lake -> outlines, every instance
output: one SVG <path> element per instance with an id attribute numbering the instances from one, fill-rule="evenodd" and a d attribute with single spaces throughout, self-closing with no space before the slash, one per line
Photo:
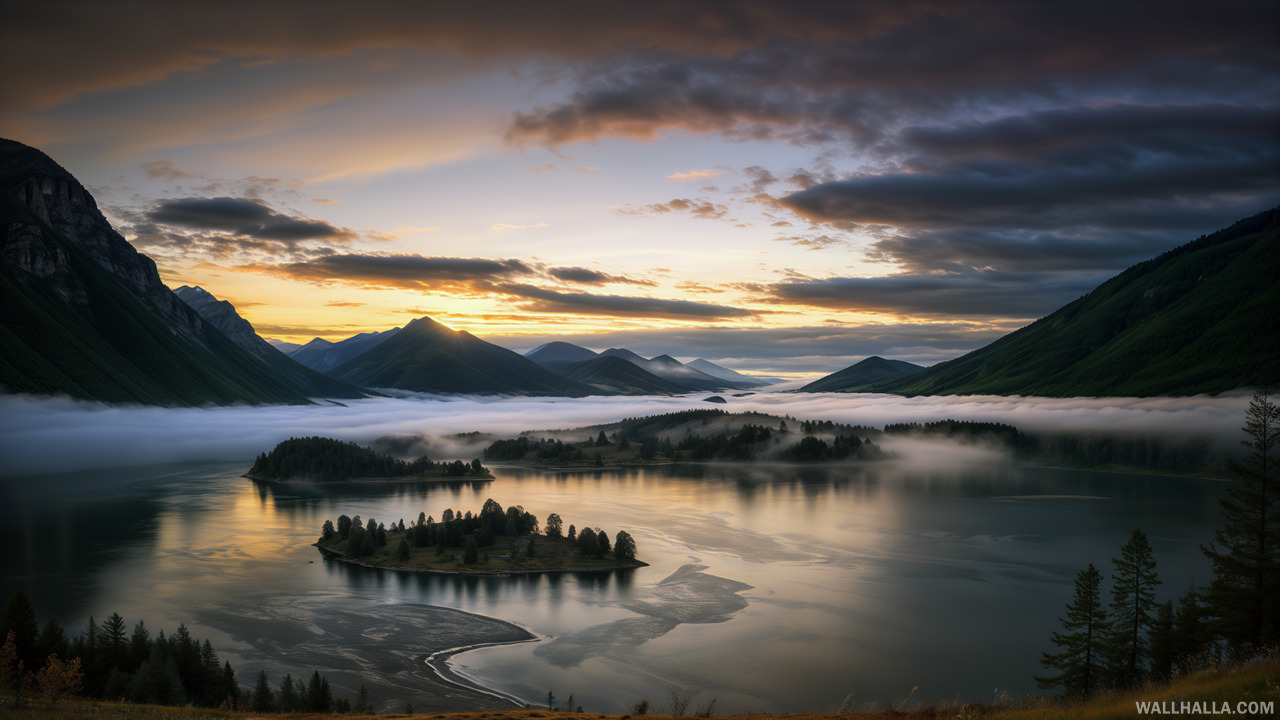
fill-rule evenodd
<path id="1" fill-rule="evenodd" d="M 514 623 L 537 635 L 538 641 L 478 649 L 452 657 L 454 672 L 502 695 L 540 705 L 549 691 L 592 712 L 625 712 L 642 697 L 663 711 L 675 690 L 685 690 L 691 709 L 716 698 L 716 713 L 832 711 L 930 699 L 992 701 L 999 693 L 1028 694 L 1079 571 L 1091 561 L 1110 576 L 1111 562 L 1134 527 L 1147 532 L 1157 557 L 1162 601 L 1209 577 L 1198 547 L 1216 528 L 1222 483 L 1188 479 L 1017 467 L 991 454 L 936 447 L 924 453 L 932 462 L 893 462 L 820 468 L 768 465 L 705 465 L 574 473 L 495 467 L 495 482 L 454 486 L 263 486 L 240 477 L 251 461 L 187 463 L 4 479 L 1 591 L 26 590 L 42 621 L 53 616 L 77 634 L 92 613 L 100 620 L 112 612 L 169 632 L 184 621 L 197 638 L 210 638 L 247 686 L 265 668 L 276 685 L 283 674 L 334 673 L 339 695 L 363 679 L 381 709 L 422 708 L 416 638 L 431 619 L 424 606 L 451 608 Z M 649 567 L 619 573 L 475 578 L 391 573 L 326 561 L 311 546 L 324 521 L 346 513 L 389 523 L 452 509 L 477 511 L 488 497 L 544 517 L 555 511 L 569 524 L 630 532 Z"/>

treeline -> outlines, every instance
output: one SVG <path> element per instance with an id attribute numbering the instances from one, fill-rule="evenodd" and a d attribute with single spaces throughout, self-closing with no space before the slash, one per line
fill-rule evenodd
<path id="1" fill-rule="evenodd" d="M 476 457 L 470 464 L 459 460 L 448 463 L 435 463 L 425 456 L 411 461 L 401 460 L 354 443 L 314 436 L 301 438 L 291 438 L 278 444 L 272 451 L 259 455 L 250 471 L 251 476 L 273 479 L 303 478 L 325 481 L 337 481 L 362 478 L 385 478 L 420 476 L 466 477 L 489 474 Z"/>
<path id="2" fill-rule="evenodd" d="M 51 619 L 39 627 L 34 606 L 20 590 L 11 597 L 0 619 L 0 633 L 6 638 L 0 649 L 0 689 L 13 694 L 15 706 L 35 694 L 55 703 L 64 696 L 79 695 L 105 700 L 173 706 L 194 706 L 231 709 L 250 709 L 261 712 L 332 712 L 371 711 L 363 686 L 355 707 L 345 698 L 334 699 L 327 680 L 314 671 L 309 682 L 286 673 L 277 690 L 272 690 L 264 670 L 259 675 L 257 685 L 251 691 L 241 687 L 230 661 L 221 661 L 209 640 L 199 641 L 182 624 L 168 637 L 163 630 L 153 635 L 141 619 L 129 629 L 124 619 L 115 612 L 99 623 L 91 616 L 84 632 L 70 639 L 57 621 Z"/>
<path id="3" fill-rule="evenodd" d="M 801 427 L 804 437 L 774 454 L 774 448 L 785 443 L 790 433 L 783 419 L 776 430 L 765 425 L 745 424 L 735 432 L 723 432 L 709 435 L 689 434 L 676 441 L 646 432 L 654 426 L 646 423 L 642 432 L 634 427 L 621 429 L 610 439 L 602 429 L 595 439 L 574 443 L 566 443 L 558 439 L 538 439 L 527 436 L 495 441 L 482 453 L 486 460 L 522 460 L 532 453 L 535 459 L 557 463 L 568 463 L 585 459 L 592 450 L 597 465 L 603 465 L 599 449 L 614 446 L 619 450 L 634 451 L 634 459 L 645 462 L 657 460 L 676 461 L 751 461 L 769 455 L 793 462 L 810 462 L 883 459 L 885 455 L 875 443 L 852 434 L 835 434 L 830 443 L 811 434 L 842 428 L 854 428 L 829 422 L 802 422 Z M 660 425 L 671 423 L 673 427 L 688 419 L 729 414 L 719 410 L 696 410 L 657 416 Z"/>
<path id="4" fill-rule="evenodd" d="M 1155 590 L 1160 584 L 1153 553 L 1145 535 L 1136 528 L 1113 563 L 1111 601 L 1107 609 L 1102 604 L 1102 573 L 1092 564 L 1077 574 L 1072 602 L 1068 603 L 1060 632 L 1054 632 L 1051 639 L 1059 652 L 1045 653 L 1041 664 L 1056 673 L 1035 679 L 1043 688 L 1061 688 L 1065 696 L 1088 697 L 1104 689 L 1131 687 L 1150 681 L 1161 681 L 1208 667 L 1224 658 L 1245 659 L 1280 648 L 1280 465 L 1276 457 L 1280 444 L 1280 411 L 1266 392 L 1257 392 L 1246 415 L 1244 444 L 1251 452 L 1244 462 L 1229 462 L 1229 469 L 1239 482 L 1228 488 L 1220 504 L 1224 522 L 1211 543 L 1200 548 L 1212 564 L 1213 578 L 1204 592 L 1193 586 L 1175 602 L 1156 603 Z"/>
<path id="5" fill-rule="evenodd" d="M 403 518 L 389 528 L 371 518 L 362 524 L 360 516 L 341 515 L 336 522 L 325 520 L 318 543 L 357 558 L 375 555 L 381 550 L 384 556 L 393 557 L 388 540 L 395 540 L 394 558 L 408 561 L 413 548 L 435 548 L 441 558 L 447 548 L 463 548 L 463 564 L 480 562 L 480 552 L 496 546 L 500 541 L 539 535 L 540 527 L 537 517 L 517 505 L 504 508 L 495 500 L 487 499 L 478 513 L 445 510 L 439 521 L 421 511 L 415 523 L 407 524 Z M 635 560 L 635 541 L 624 531 L 619 531 L 615 543 L 611 544 L 607 534 L 598 529 L 584 528 L 581 534 L 570 524 L 567 539 L 578 543 L 582 555 L 599 558 L 612 553 L 618 560 Z M 553 513 L 547 516 L 544 532 L 547 538 L 564 540 L 563 523 L 559 514 Z M 531 540 L 525 551 L 532 556 L 537 550 Z"/>
<path id="6" fill-rule="evenodd" d="M 1000 442 L 1017 453 L 1027 453 L 1033 449 L 1033 442 L 1016 427 L 1007 424 L 992 422 L 960 421 L 947 419 L 939 421 L 924 423 L 905 423 L 887 424 L 884 428 L 884 433 L 890 435 L 914 434 L 918 435 L 939 436 L 964 442 Z"/>
<path id="7" fill-rule="evenodd" d="M 836 435 L 831 444 L 817 437 L 807 435 L 798 443 L 785 449 L 782 453 L 782 458 L 792 462 L 824 462 L 846 460 L 878 460 L 883 459 L 887 456 L 877 445 L 869 440 L 864 440 L 854 435 Z"/>

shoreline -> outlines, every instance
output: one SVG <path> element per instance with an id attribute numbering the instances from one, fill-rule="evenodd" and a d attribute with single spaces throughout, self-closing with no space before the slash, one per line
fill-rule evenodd
<path id="1" fill-rule="evenodd" d="M 455 671 L 449 663 L 452 658 L 465 652 L 490 647 L 496 647 L 531 642 L 540 642 L 542 638 L 521 627 L 530 636 L 523 639 L 504 641 L 484 642 L 437 651 L 424 658 L 423 662 L 441 681 L 452 684 L 467 691 L 476 692 L 511 703 L 518 708 L 524 708 L 527 703 L 515 697 L 487 687 Z M 509 625 L 515 625 L 506 621 L 498 620 Z"/>
<path id="2" fill-rule="evenodd" d="M 398 572 L 420 573 L 459 576 L 501 576 L 564 573 L 573 572 L 578 573 L 589 572 L 596 573 L 635 569 L 649 566 L 649 564 L 638 560 L 627 564 L 608 567 L 576 567 L 529 569 L 487 570 L 482 569 L 474 570 L 463 569 L 451 570 L 417 567 L 397 567 L 374 564 L 348 557 L 344 552 L 323 547 L 318 542 L 310 544 L 319 550 L 326 558 L 366 568 Z"/>
<path id="3" fill-rule="evenodd" d="M 381 485 L 410 484 L 415 485 L 424 484 L 474 482 L 493 482 L 496 478 L 493 474 L 455 477 L 441 476 L 413 476 L 391 477 L 351 478 L 335 480 L 323 480 L 305 477 L 293 478 L 271 478 L 245 473 L 241 477 L 257 482 L 281 485 L 298 484 L 323 485 Z"/>

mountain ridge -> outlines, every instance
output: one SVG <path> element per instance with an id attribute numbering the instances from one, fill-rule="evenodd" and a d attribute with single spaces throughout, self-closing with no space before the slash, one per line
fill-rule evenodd
<path id="1" fill-rule="evenodd" d="M 6 349 L 0 358 L 0 386 L 5 392 L 68 396 L 90 400 L 174 406 L 216 404 L 310 404 L 309 396 L 283 382 L 269 367 L 237 345 L 169 290 L 161 281 L 154 261 L 134 248 L 106 221 L 91 194 L 67 171 L 41 151 L 8 139 L 0 139 L 0 344 Z"/>
<path id="2" fill-rule="evenodd" d="M 485 341 L 467 332 L 452 329 L 428 317 L 422 317 L 408 323 L 390 339 L 331 370 L 327 375 L 363 387 L 388 388 L 431 393 L 533 395 L 579 397 L 600 393 L 597 389 L 561 376 L 514 352 Z"/>
<path id="3" fill-rule="evenodd" d="M 1027 326 L 959 358 L 935 365 L 915 375 L 863 385 L 857 391 L 905 394 L 971 394 L 1067 396 L 1150 396 L 1191 395 L 1270 385 L 1280 380 L 1280 287 L 1276 273 L 1280 265 L 1280 208 L 1272 208 L 1126 269 L 1078 299 Z"/>

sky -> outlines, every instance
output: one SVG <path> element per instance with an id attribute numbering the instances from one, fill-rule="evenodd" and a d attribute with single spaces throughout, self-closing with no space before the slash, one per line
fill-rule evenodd
<path id="1" fill-rule="evenodd" d="M 929 365 L 973 350 L 1064 305 L 1125 268 L 1280 203 L 1280 7 L 1274 2 L 667 2 L 212 2 L 92 1 L 7 4 L 0 28 L 0 135 L 42 149 L 86 184 L 113 225 L 156 264 L 168 286 L 199 285 L 234 304 L 264 337 L 300 342 L 392 328 L 424 315 L 520 352 L 550 340 L 710 360 L 738 370 L 799 379 L 831 372 L 874 354 Z"/>

